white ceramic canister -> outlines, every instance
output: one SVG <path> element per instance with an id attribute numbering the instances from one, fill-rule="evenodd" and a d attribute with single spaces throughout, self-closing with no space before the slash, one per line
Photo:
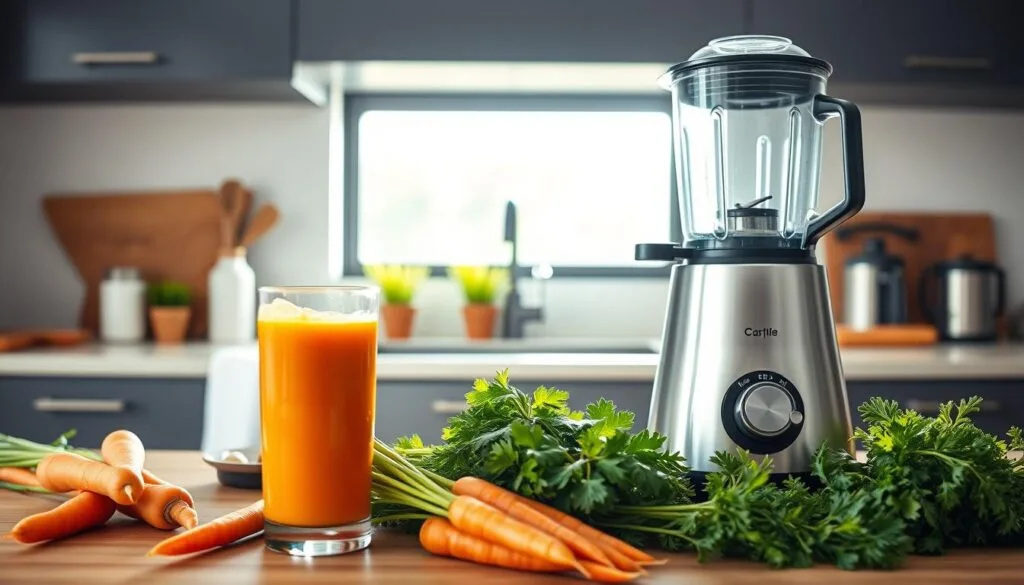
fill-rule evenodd
<path id="1" fill-rule="evenodd" d="M 142 341 L 145 335 L 146 324 L 145 313 L 145 298 L 146 284 L 141 278 L 139 270 L 134 267 L 111 267 L 107 272 L 104 279 L 100 284 L 99 296 L 100 300 L 100 339 L 105 342 L 118 343 L 137 343 Z"/>

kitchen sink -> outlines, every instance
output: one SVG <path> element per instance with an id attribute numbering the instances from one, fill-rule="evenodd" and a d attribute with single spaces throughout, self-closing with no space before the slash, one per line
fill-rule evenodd
<path id="1" fill-rule="evenodd" d="M 539 354 L 634 354 L 651 355 L 659 353 L 657 344 L 649 341 L 629 342 L 594 341 L 544 340 L 504 340 L 500 339 L 483 341 L 451 340 L 412 340 L 405 342 L 382 342 L 378 350 L 380 354 L 520 354 L 528 353 Z"/>

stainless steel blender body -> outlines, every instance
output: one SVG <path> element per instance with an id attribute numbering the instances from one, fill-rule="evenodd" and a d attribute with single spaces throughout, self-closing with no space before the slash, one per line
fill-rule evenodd
<path id="1" fill-rule="evenodd" d="M 780 37 L 744 36 L 716 40 L 667 72 L 662 85 L 672 92 L 677 183 L 683 243 L 638 245 L 637 259 L 672 261 L 669 298 L 648 427 L 669 437 L 666 448 L 681 453 L 695 472 L 714 471 L 709 459 L 716 451 L 743 448 L 756 455 L 772 457 L 776 474 L 808 473 L 814 451 L 825 441 L 848 448 L 852 425 L 824 268 L 815 261 L 814 248 L 818 239 L 860 210 L 865 200 L 859 111 L 854 104 L 823 94 L 832 67 Z M 843 201 L 819 214 L 817 210 L 822 125 L 836 116 L 842 123 L 847 192 Z"/>
<path id="2" fill-rule="evenodd" d="M 813 263 L 792 264 L 713 264 L 679 265 L 672 267 L 669 306 L 664 326 L 663 344 L 654 384 L 649 427 L 668 436 L 666 449 L 683 453 L 693 471 L 704 472 L 714 471 L 708 459 L 717 451 L 745 448 L 756 454 L 771 454 L 776 474 L 808 472 L 812 454 L 826 440 L 842 448 L 851 434 L 850 415 L 824 267 Z"/>

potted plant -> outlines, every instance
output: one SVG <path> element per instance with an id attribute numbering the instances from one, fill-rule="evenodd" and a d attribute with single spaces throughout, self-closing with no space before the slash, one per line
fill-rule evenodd
<path id="1" fill-rule="evenodd" d="M 150 321 L 156 342 L 162 344 L 174 344 L 182 342 L 187 333 L 191 315 L 191 292 L 187 285 L 178 282 L 168 281 L 162 281 L 149 286 L 147 293 Z"/>
<path id="2" fill-rule="evenodd" d="M 463 311 L 467 335 L 471 339 L 488 339 L 493 337 L 498 309 L 494 304 L 498 291 L 508 279 L 508 269 L 483 266 L 454 266 L 449 269 L 449 273 L 460 285 L 464 294 L 465 304 Z"/>
<path id="3" fill-rule="evenodd" d="M 387 337 L 393 339 L 408 339 L 411 335 L 415 311 L 411 304 L 419 284 L 429 276 L 429 268 L 423 266 L 389 265 L 366 265 L 363 272 L 380 287 L 384 302 L 381 311 Z"/>

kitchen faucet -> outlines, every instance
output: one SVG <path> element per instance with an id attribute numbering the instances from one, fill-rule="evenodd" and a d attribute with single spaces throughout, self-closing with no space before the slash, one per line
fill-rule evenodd
<path id="1" fill-rule="evenodd" d="M 509 291 L 505 298 L 502 317 L 502 336 L 507 339 L 524 337 L 524 324 L 530 321 L 543 321 L 543 310 L 538 307 L 524 307 L 521 303 L 520 297 L 517 287 L 517 270 L 518 266 L 517 255 L 517 208 L 514 202 L 510 201 L 506 204 L 505 223 L 505 232 L 504 241 L 511 242 L 512 253 L 509 268 Z"/>

